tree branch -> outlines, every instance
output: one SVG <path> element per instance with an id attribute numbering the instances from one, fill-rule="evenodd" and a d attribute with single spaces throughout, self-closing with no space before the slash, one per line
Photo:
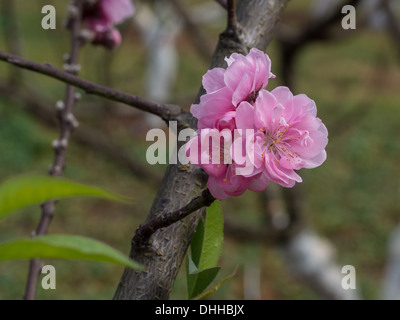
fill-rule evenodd
<path id="1" fill-rule="evenodd" d="M 134 107 L 143 111 L 151 113 L 161 117 L 165 121 L 177 120 L 181 113 L 181 109 L 178 105 L 161 104 L 153 102 L 141 97 L 122 92 L 94 83 L 58 69 L 51 65 L 47 64 L 42 64 L 31 61 L 6 52 L 0 51 L 0 60 L 4 61 L 24 69 L 39 73 L 48 76 L 84 90 L 87 94 L 91 94 L 103 97 L 110 100 L 120 102 L 130 106 Z"/>
<path id="2" fill-rule="evenodd" d="M 55 154 L 53 164 L 49 172 L 51 176 L 61 176 L 65 166 L 67 148 L 72 131 L 75 129 L 75 121 L 72 112 L 76 102 L 75 95 L 75 88 L 68 84 L 66 90 L 65 100 L 62 104 L 63 108 L 57 108 L 57 114 L 60 125 L 60 134 L 58 142 L 53 144 Z M 71 35 L 71 50 L 66 65 L 71 69 L 68 73 L 77 74 L 77 68 L 74 68 L 78 62 L 81 43 L 79 39 L 83 7 L 83 0 L 74 0 L 70 5 L 76 9 L 73 14 L 70 13 L 68 19 Z M 24 300 L 35 300 L 38 279 L 42 266 L 42 262 L 38 259 L 32 259 L 30 263 L 28 278 Z M 41 219 L 34 235 L 36 236 L 46 234 L 52 219 L 54 215 L 55 201 L 49 201 L 41 205 L 42 211 Z"/>
<path id="3" fill-rule="evenodd" d="M 207 189 L 202 192 L 201 196 L 199 196 L 191 200 L 187 205 L 180 209 L 174 212 L 170 213 L 162 213 L 143 225 L 139 226 L 133 239 L 133 244 L 134 248 L 140 248 L 148 245 L 148 241 L 152 234 L 154 234 L 158 229 L 165 228 L 183 219 L 192 213 L 204 207 L 210 206 L 215 200 L 208 189 Z"/>

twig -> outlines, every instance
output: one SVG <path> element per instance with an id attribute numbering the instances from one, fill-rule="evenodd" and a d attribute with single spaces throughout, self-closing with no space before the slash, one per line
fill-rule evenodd
<path id="1" fill-rule="evenodd" d="M 152 234 L 158 230 L 169 226 L 178 221 L 183 219 L 192 213 L 196 211 L 201 208 L 210 206 L 215 200 L 208 189 L 207 189 L 202 192 L 201 196 L 199 196 L 191 200 L 187 205 L 180 209 L 174 212 L 170 213 L 163 213 L 157 216 L 153 219 L 149 221 L 144 224 L 139 226 L 133 239 L 132 242 L 135 247 L 141 247 L 146 246 Z"/>
<path id="2" fill-rule="evenodd" d="M 190 15 L 182 5 L 179 0 L 170 0 L 171 5 L 175 8 L 176 11 L 182 19 L 186 27 L 185 31 L 190 35 L 189 39 L 196 47 L 201 55 L 208 61 L 212 58 L 213 52 L 214 51 L 205 35 L 204 35 L 198 27 L 193 21 Z"/>
<path id="3" fill-rule="evenodd" d="M 226 9 L 228 8 L 227 5 L 227 1 L 225 0 L 214 0 L 224 8 Z"/>
<path id="4" fill-rule="evenodd" d="M 55 154 L 53 163 L 49 173 L 52 176 L 61 176 L 65 166 L 67 148 L 71 134 L 77 125 L 77 123 L 72 113 L 76 101 L 75 92 L 75 88 L 71 85 L 67 85 L 65 99 L 64 103 L 59 102 L 60 107 L 57 108 L 57 116 L 60 123 L 60 138 L 53 143 Z M 78 71 L 77 65 L 79 57 L 79 50 L 81 46 L 81 42 L 79 38 L 81 23 L 83 4 L 83 0 L 74 0 L 71 4 L 68 20 L 71 34 L 71 51 L 66 62 L 67 71 L 71 74 L 76 74 Z M 39 259 L 33 259 L 30 263 L 28 278 L 24 300 L 34 300 L 36 293 L 37 283 L 42 263 Z M 42 213 L 40 221 L 35 233 L 35 236 L 46 234 L 54 214 L 55 204 L 54 200 L 42 204 Z"/>
<path id="5" fill-rule="evenodd" d="M 25 69 L 45 75 L 82 89 L 88 94 L 91 94 L 103 97 L 110 100 L 120 102 L 136 108 L 159 116 L 166 121 L 175 120 L 178 118 L 181 113 L 181 109 L 178 105 L 161 104 L 153 102 L 141 97 L 129 94 L 112 89 L 89 81 L 78 77 L 48 64 L 42 64 L 31 61 L 6 52 L 0 51 L 0 60 L 1 60 L 19 67 Z"/>
<path id="6" fill-rule="evenodd" d="M 237 26 L 236 7 L 236 0 L 228 0 L 227 3 L 228 20 L 228 24 L 227 28 L 230 29 L 235 29 Z"/>

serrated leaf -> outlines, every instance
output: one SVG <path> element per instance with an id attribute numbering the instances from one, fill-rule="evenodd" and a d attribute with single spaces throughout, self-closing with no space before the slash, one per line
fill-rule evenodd
<path id="1" fill-rule="evenodd" d="M 46 259 L 67 259 L 103 262 L 129 267 L 133 269 L 142 269 L 140 265 L 113 248 L 99 241 L 84 237 L 72 235 L 45 235 L 32 238 L 20 239 L 0 244 L 0 261 L 27 259 L 39 258 Z"/>
<path id="2" fill-rule="evenodd" d="M 210 295 L 214 293 L 226 282 L 236 276 L 238 267 L 236 267 L 233 273 L 229 275 L 217 283 L 215 286 L 208 290 L 204 292 L 203 292 L 197 296 L 194 297 L 193 300 L 201 300 Z"/>
<path id="3" fill-rule="evenodd" d="M 121 202 L 130 202 L 128 198 L 120 196 L 116 194 L 108 192 L 100 188 L 81 184 L 62 178 L 55 178 L 47 176 L 20 176 L 9 180 L 0 185 L 0 219 L 18 210 L 32 205 L 36 205 L 50 200 L 80 196 L 100 198 L 110 200 Z"/>
<path id="4" fill-rule="evenodd" d="M 220 203 L 217 199 L 211 206 L 207 208 L 206 215 L 206 219 L 204 227 L 204 233 L 202 245 L 201 255 L 197 266 L 199 270 L 203 270 L 215 267 L 217 264 L 220 257 L 222 251 L 223 239 L 223 229 L 224 223 L 222 211 Z"/>
<path id="5" fill-rule="evenodd" d="M 186 264 L 187 272 L 188 299 L 191 299 L 196 296 L 203 292 L 216 277 L 221 267 L 216 267 L 203 270 L 198 270 L 190 256 L 187 256 Z"/>

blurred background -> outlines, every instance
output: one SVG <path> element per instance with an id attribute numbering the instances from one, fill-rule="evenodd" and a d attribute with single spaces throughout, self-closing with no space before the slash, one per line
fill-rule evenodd
<path id="1" fill-rule="evenodd" d="M 237 275 L 219 289 L 210 299 L 323 299 L 354 298 L 373 299 L 398 297 L 400 289 L 399 244 L 395 233 L 400 217 L 400 166 L 399 122 L 400 116 L 400 16 L 398 1 L 363 0 L 355 1 L 296 0 L 289 2 L 274 39 L 266 51 L 272 59 L 272 71 L 277 77 L 269 83 L 268 90 L 285 83 L 296 93 L 305 93 L 316 101 L 319 115 L 329 130 L 328 159 L 321 167 L 310 171 L 302 170 L 303 183 L 293 190 L 284 190 L 271 185 L 265 193 L 249 193 L 222 203 L 226 220 L 224 249 L 221 260 L 222 276 L 230 274 L 238 267 Z M 74 112 L 81 125 L 70 140 L 65 177 L 100 186 L 134 198 L 135 205 L 127 206 L 101 201 L 76 199 L 59 202 L 49 232 L 85 235 L 105 242 L 127 254 L 136 227 L 143 222 L 150 208 L 166 166 L 151 166 L 146 163 L 146 132 L 153 127 L 167 128 L 159 120 L 129 107 L 84 94 Z M 120 27 L 124 43 L 113 52 L 89 44 L 80 51 L 81 76 L 86 79 L 158 101 L 178 104 L 188 111 L 195 98 L 220 34 L 226 27 L 225 10 L 215 1 L 185 0 L 155 1 L 135 1 L 136 15 Z M 22 173 L 46 173 L 53 159 L 52 141 L 58 137 L 55 103 L 64 98 L 65 85 L 52 79 L 0 63 L 0 181 Z M 47 62 L 62 68 L 64 54 L 69 51 L 69 33 L 63 26 L 68 1 L 36 0 L 0 0 L 0 48 L 38 62 Z M 57 271 L 57 290 L 38 289 L 38 299 L 112 299 L 123 268 L 103 264 L 57 260 L 45 262 L 55 266 Z M 22 299 L 28 270 L 28 261 L 0 263 L 0 299 Z M 30 235 L 40 219 L 40 208 L 31 208 L 0 222 L 0 242 Z M 357 8 L 356 30 L 342 30 L 340 7 L 351 2 Z M 41 29 L 41 8 L 48 3 L 57 9 L 57 30 Z M 347 264 L 356 268 L 357 290 L 340 290 L 341 270 Z M 171 295 L 171 299 L 185 299 L 187 293 L 183 267 Z M 389 242 L 392 249 L 388 255 Z"/>

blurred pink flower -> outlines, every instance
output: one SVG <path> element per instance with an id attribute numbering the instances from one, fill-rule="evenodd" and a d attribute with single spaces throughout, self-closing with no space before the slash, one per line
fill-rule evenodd
<path id="1" fill-rule="evenodd" d="M 203 77 L 203 86 L 207 92 L 201 98 L 199 104 L 192 105 L 191 110 L 192 114 L 198 119 L 198 129 L 209 128 L 217 128 L 221 130 L 227 128 L 234 129 L 235 125 L 234 121 L 236 108 L 241 102 L 246 101 L 253 103 L 257 97 L 259 91 L 266 88 L 269 78 L 275 77 L 271 72 L 271 62 L 268 56 L 263 52 L 253 47 L 248 55 L 233 53 L 230 57 L 225 59 L 228 65 L 227 69 L 217 68 L 208 71 Z"/>
<path id="2" fill-rule="evenodd" d="M 116 28 L 110 30 L 96 33 L 96 36 L 92 43 L 96 45 L 102 45 L 107 48 L 111 50 L 117 47 L 121 44 L 122 40 L 121 34 Z"/>
<path id="3" fill-rule="evenodd" d="M 254 139 L 254 165 L 256 171 L 261 170 L 268 179 L 285 187 L 293 187 L 296 182 L 302 182 L 301 177 L 294 171 L 303 168 L 314 168 L 322 164 L 326 159 L 326 153 L 325 148 L 328 142 L 328 131 L 320 119 L 316 117 L 317 111 L 314 101 L 303 94 L 293 96 L 288 87 L 279 87 L 270 92 L 261 90 L 254 106 L 245 101 L 238 107 L 236 115 L 236 124 L 239 129 L 255 128 L 256 132 Z"/>
<path id="4" fill-rule="evenodd" d="M 93 6 L 85 9 L 83 17 L 84 22 L 86 22 L 89 30 L 95 33 L 95 37 L 92 43 L 103 45 L 110 49 L 112 49 L 120 45 L 121 41 L 121 36 L 118 30 L 114 28 L 114 26 L 121 23 L 125 20 L 133 15 L 135 11 L 131 0 L 100 0 Z"/>

